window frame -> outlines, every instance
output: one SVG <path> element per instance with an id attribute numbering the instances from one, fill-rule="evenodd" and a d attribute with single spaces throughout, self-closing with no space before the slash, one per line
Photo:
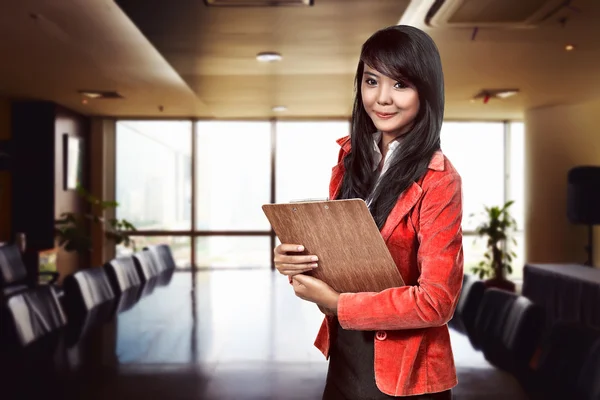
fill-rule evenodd
<path id="1" fill-rule="evenodd" d="M 196 265 L 196 238 L 208 236 L 270 236 L 271 248 L 276 246 L 277 239 L 273 230 L 229 230 L 225 231 L 209 230 L 196 230 L 197 223 L 196 218 L 197 210 L 196 199 L 198 190 L 196 179 L 197 151 L 197 122 L 208 120 L 200 118 L 166 118 L 162 119 L 142 118 L 117 118 L 115 122 L 115 131 L 117 122 L 126 121 L 165 121 L 174 120 L 191 122 L 191 225 L 189 230 L 141 230 L 133 232 L 136 237 L 149 236 L 190 236 L 191 253 L 190 268 L 194 270 L 198 269 L 202 270 L 223 269 Z M 270 157 L 271 170 L 270 185 L 270 202 L 275 203 L 277 175 L 276 177 L 277 122 L 329 122 L 334 121 L 347 122 L 350 130 L 350 119 L 336 118 L 321 118 L 299 119 L 269 119 L 271 140 Z M 523 120 L 516 119 L 510 120 L 470 120 L 448 119 L 443 121 L 456 123 L 479 122 L 489 122 L 502 123 L 504 127 L 504 178 L 503 182 L 504 188 L 504 201 L 510 198 L 510 186 L 511 172 L 510 168 L 511 158 L 510 150 L 511 138 L 511 123 L 523 123 Z M 244 122 L 267 121 L 263 119 L 222 119 L 221 121 L 240 121 Z M 463 237 L 476 237 L 475 231 L 463 231 Z M 111 183 L 114 191 L 116 188 L 116 178 L 118 171 L 116 170 Z M 520 225 L 516 232 L 525 236 L 524 227 Z M 113 153 L 116 154 L 116 139 L 113 143 Z M 271 261 L 271 269 L 275 268 L 273 261 Z M 519 245 L 524 247 L 524 242 Z M 524 202 L 525 198 L 519 200 Z"/>

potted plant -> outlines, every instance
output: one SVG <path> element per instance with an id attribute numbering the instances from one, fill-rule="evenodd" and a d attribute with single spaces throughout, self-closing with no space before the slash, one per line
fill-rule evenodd
<path id="1" fill-rule="evenodd" d="M 131 238 L 129 232 L 136 230 L 135 226 L 125 219 L 115 219 L 117 218 L 106 219 L 92 212 L 86 213 L 82 213 L 66 212 L 61 214 L 61 217 L 55 221 L 55 236 L 58 240 L 58 245 L 68 252 L 75 252 L 82 254 L 92 249 L 92 240 L 89 233 L 89 223 L 98 223 L 103 225 L 105 235 L 109 238 L 114 240 L 117 245 L 121 243 L 127 247 L 131 245 L 135 252 L 135 243 Z M 105 210 L 118 207 L 119 204 L 115 201 L 104 201 L 90 194 L 82 187 L 79 184 L 76 189 L 78 194 L 91 205 L 91 209 L 102 214 Z"/>
<path id="2" fill-rule="evenodd" d="M 511 234 L 516 227 L 516 222 L 509 212 L 510 207 L 515 201 L 508 201 L 501 207 L 497 206 L 489 207 L 485 206 L 483 214 L 486 219 L 475 229 L 478 236 L 487 238 L 487 249 L 484 255 L 484 259 L 479 264 L 472 268 L 472 272 L 478 275 L 480 279 L 489 278 L 485 281 L 486 287 L 494 287 L 513 292 L 515 291 L 515 283 L 507 279 L 507 275 L 512 273 L 512 261 L 517 255 L 508 249 L 507 242 L 511 237 Z M 516 246 L 516 240 L 512 236 L 512 241 Z"/>

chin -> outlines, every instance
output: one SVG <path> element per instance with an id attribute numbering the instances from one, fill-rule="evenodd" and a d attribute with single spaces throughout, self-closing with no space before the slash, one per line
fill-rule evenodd
<path id="1" fill-rule="evenodd" d="M 400 131 L 405 127 L 405 124 L 397 123 L 399 122 L 391 120 L 389 121 L 376 121 L 374 124 L 376 128 L 380 131 L 387 133 L 393 132 Z"/>

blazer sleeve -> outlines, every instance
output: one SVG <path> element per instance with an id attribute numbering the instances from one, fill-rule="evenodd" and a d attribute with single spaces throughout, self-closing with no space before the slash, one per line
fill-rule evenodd
<path id="1" fill-rule="evenodd" d="M 357 330 L 392 330 L 424 328 L 445 325 L 452 317 L 462 284 L 463 272 L 462 221 L 462 189 L 460 176 L 455 173 L 447 175 L 431 185 L 424 193 L 420 210 L 418 239 L 419 245 L 417 256 L 420 273 L 417 285 L 392 288 L 376 293 L 342 293 L 338 301 L 338 317 L 340 324 L 344 329 Z"/>

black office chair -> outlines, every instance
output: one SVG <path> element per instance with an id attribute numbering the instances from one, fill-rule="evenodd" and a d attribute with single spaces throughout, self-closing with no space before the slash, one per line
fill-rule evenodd
<path id="1" fill-rule="evenodd" d="M 0 296 L 5 298 L 17 293 L 25 289 L 35 286 L 27 273 L 27 269 L 24 263 L 19 248 L 15 243 L 5 244 L 0 246 Z M 54 284 L 60 275 L 56 272 L 46 272 L 40 272 L 40 275 L 49 275 L 52 277 L 48 284 Z"/>
<path id="2" fill-rule="evenodd" d="M 132 256 L 123 256 L 114 259 L 104 265 L 106 272 L 114 292 L 118 299 L 118 303 L 116 313 L 125 311 L 133 307 L 140 298 L 143 287 L 142 281 L 136 269 L 134 261 Z"/>
<path id="3" fill-rule="evenodd" d="M 66 316 L 61 306 L 55 287 L 45 285 L 33 288 L 27 288 L 2 301 L 0 311 L 0 372 L 2 376 L 2 390 L 0 396 L 4 398 L 44 398 L 49 393 L 60 397 L 61 384 L 58 379 L 70 366 L 64 342 L 64 333 L 67 322 Z"/>
<path id="4" fill-rule="evenodd" d="M 111 285 L 105 269 L 101 267 L 95 267 L 84 269 L 66 277 L 64 280 L 64 307 L 67 313 L 69 323 L 67 333 L 67 342 L 69 346 L 72 346 L 80 340 L 92 329 L 111 320 L 115 314 L 117 303 L 117 299 Z"/>

